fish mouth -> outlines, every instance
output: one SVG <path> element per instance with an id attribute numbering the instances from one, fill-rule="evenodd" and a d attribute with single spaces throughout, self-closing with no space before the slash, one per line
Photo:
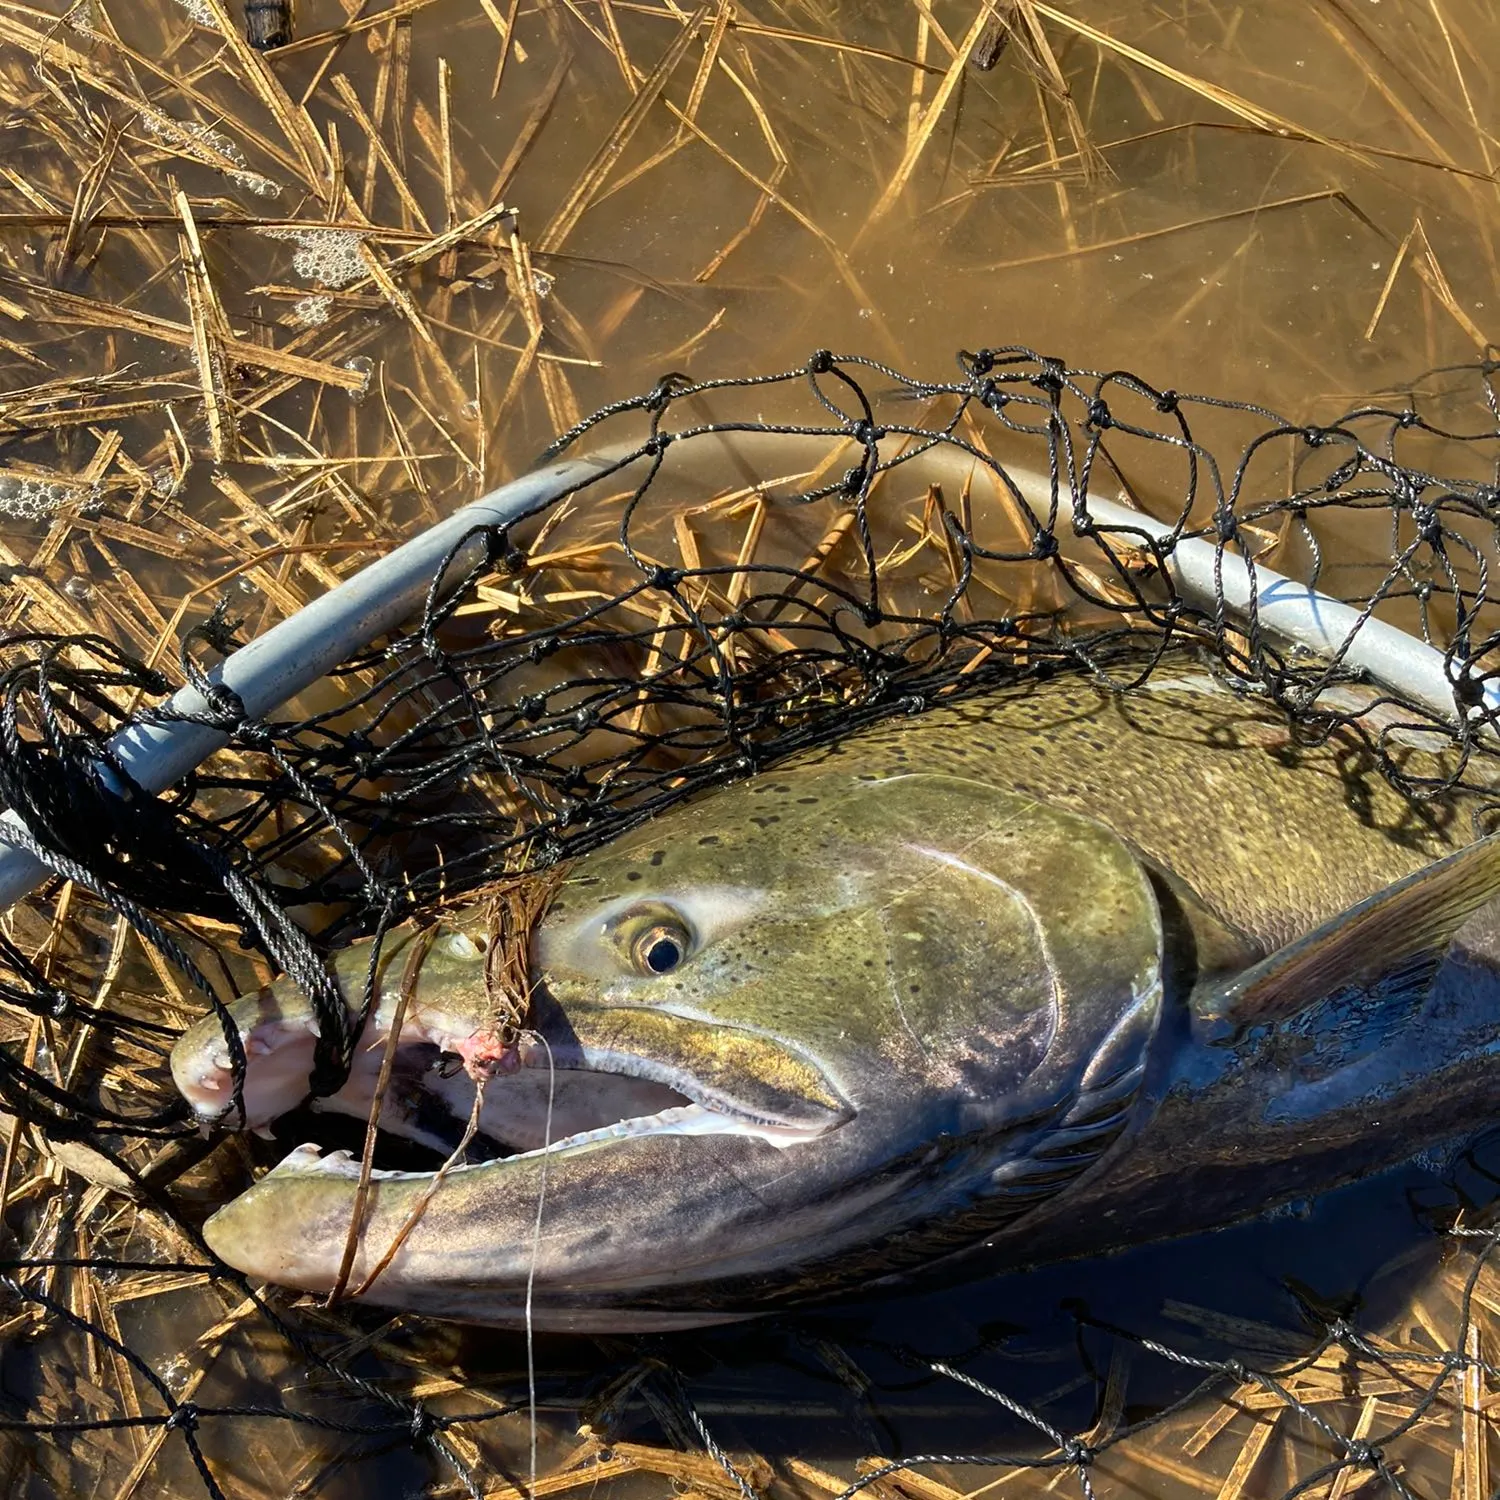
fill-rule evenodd
<path id="1" fill-rule="evenodd" d="M 783 1149 L 808 1142 L 847 1122 L 855 1113 L 821 1068 L 782 1041 L 755 1032 L 645 1007 L 570 1004 L 565 1012 L 543 1000 L 533 1028 L 506 1047 L 462 1017 L 424 1006 L 407 1013 L 392 1049 L 388 1008 L 373 1012 L 355 1049 L 349 1076 L 338 1093 L 303 1106 L 316 1040 L 315 1023 L 306 1015 L 287 1017 L 262 1003 L 259 1014 L 236 1015 L 246 1058 L 242 1097 L 246 1127 L 285 1140 L 289 1129 L 302 1132 L 304 1141 L 275 1171 L 359 1176 L 357 1142 L 373 1112 L 382 1069 L 389 1071 L 379 1108 L 374 1178 L 425 1178 L 538 1157 L 577 1154 L 661 1135 L 735 1137 Z M 219 1021 L 210 1015 L 188 1032 L 172 1057 L 178 1088 L 203 1122 L 236 1121 L 233 1070 Z"/>

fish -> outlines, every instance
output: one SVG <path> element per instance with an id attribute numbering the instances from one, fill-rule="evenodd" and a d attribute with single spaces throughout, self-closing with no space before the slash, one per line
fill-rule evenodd
<path id="1" fill-rule="evenodd" d="M 375 1167 L 361 1201 L 359 1161 L 305 1143 L 206 1221 L 203 1235 L 224 1262 L 269 1282 L 464 1322 L 581 1332 L 673 1330 L 1116 1250 L 1241 1222 L 1474 1133 L 1493 1117 L 1500 1073 L 1500 839 L 1481 836 L 1461 795 L 1405 796 L 1383 773 L 1367 739 L 1337 720 L 1312 735 L 1188 657 L 1124 693 L 1078 671 L 982 692 L 873 727 L 672 807 L 568 864 L 530 938 L 530 1023 L 496 1068 L 485 915 L 477 904 L 386 938 L 373 1003 L 346 1085 L 316 1109 L 366 1118 L 404 987 L 406 1005 L 379 1120 L 382 1131 L 446 1154 L 471 1116 L 485 1149 L 435 1173 Z M 260 1130 L 306 1099 L 317 1026 L 308 1002 L 284 978 L 228 1007 L 246 1057 L 242 1124 Z M 171 1056 L 175 1082 L 205 1124 L 224 1119 L 234 1088 L 223 1023 L 211 1014 L 184 1033 Z M 356 943 L 331 960 L 345 995 L 359 996 L 371 953 Z M 1439 775 L 1436 751 L 1386 735 L 1412 777 Z"/>

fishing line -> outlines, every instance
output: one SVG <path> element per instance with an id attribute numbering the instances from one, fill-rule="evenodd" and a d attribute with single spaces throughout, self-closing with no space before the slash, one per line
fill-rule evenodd
<path id="1" fill-rule="evenodd" d="M 547 1184 L 548 1164 L 553 1143 L 553 1113 L 555 1094 L 555 1064 L 551 1048 L 546 1038 L 538 1033 L 532 1033 L 533 1038 L 540 1042 L 546 1053 L 548 1070 L 548 1093 L 544 1132 L 544 1144 L 540 1158 L 538 1195 L 525 1297 L 525 1317 L 530 1441 L 529 1462 L 529 1493 L 535 1497 L 537 1482 L 538 1433 L 537 1412 L 537 1384 L 534 1340 L 533 1297 Z"/>

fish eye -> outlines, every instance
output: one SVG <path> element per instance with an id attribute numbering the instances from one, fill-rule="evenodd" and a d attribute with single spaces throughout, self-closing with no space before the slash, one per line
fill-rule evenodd
<path id="1" fill-rule="evenodd" d="M 670 973 L 679 967 L 687 955 L 690 939 L 685 929 L 677 923 L 658 922 L 645 930 L 636 938 L 631 948 L 631 956 L 638 973 L 649 976 L 658 976 Z"/>

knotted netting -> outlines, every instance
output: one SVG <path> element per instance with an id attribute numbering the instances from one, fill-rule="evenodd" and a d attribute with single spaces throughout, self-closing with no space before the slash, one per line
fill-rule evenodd
<path id="1" fill-rule="evenodd" d="M 427 1324 L 258 1288 L 206 1258 L 195 1225 L 278 1151 L 229 1133 L 203 1139 L 167 1080 L 166 1053 L 189 1019 L 283 969 L 308 991 L 324 1022 L 309 1091 L 330 1094 L 346 1076 L 355 1035 L 323 955 L 497 884 L 512 891 L 660 809 L 870 725 L 979 690 L 1078 672 L 1125 694 L 1186 652 L 1237 691 L 1274 701 L 1308 744 L 1342 733 L 1410 798 L 1453 797 L 1482 818 L 1495 762 L 1496 611 L 1490 595 L 1500 449 L 1494 366 L 1448 370 L 1320 426 L 1011 348 L 963 354 L 953 379 L 915 380 L 872 360 L 819 353 L 791 372 L 699 381 L 675 374 L 577 424 L 541 460 L 587 456 L 590 470 L 523 521 L 485 531 L 478 562 L 439 569 L 419 617 L 271 715 L 253 719 L 210 670 L 241 638 L 228 602 L 184 637 L 181 673 L 201 685 L 227 746 L 161 798 L 144 795 L 110 756 L 108 738 L 129 720 L 150 723 L 170 675 L 102 636 L 19 635 L 6 642 L 0 793 L 55 878 L 3 933 L 5 1219 L 19 1246 L 5 1266 L 9 1479 L 16 1494 L 75 1493 L 93 1465 L 117 1493 L 337 1494 L 347 1482 L 427 1494 L 558 1493 L 607 1480 L 727 1496 L 781 1492 L 935 1500 L 995 1483 L 1003 1494 L 1039 1493 L 1062 1478 L 1089 1493 L 1130 1493 L 1146 1472 L 1163 1493 L 1432 1493 L 1484 1483 L 1490 1380 L 1486 1319 L 1500 1310 L 1479 1152 L 1413 1193 L 1425 1234 L 1366 1282 L 1422 1288 L 1394 1316 L 1301 1286 L 1284 1295 L 1300 1326 L 1170 1295 L 1151 1308 L 1080 1295 L 1069 1267 L 1036 1284 L 1066 1329 L 979 1324 L 948 1303 L 930 1325 L 837 1312 L 744 1332 L 547 1346 L 528 1362 Z M 1362 630 L 1401 627 L 1439 663 L 1452 703 L 1424 701 L 1384 684 L 1356 698 Z M 1272 628 L 1265 579 L 1309 585 L 1353 609 L 1330 649 L 1314 653 Z M 819 1463 L 816 1420 L 853 1434 L 870 1456 L 852 1473 Z M 1192 547 L 1212 559 L 1209 589 L 1181 563 Z"/>

